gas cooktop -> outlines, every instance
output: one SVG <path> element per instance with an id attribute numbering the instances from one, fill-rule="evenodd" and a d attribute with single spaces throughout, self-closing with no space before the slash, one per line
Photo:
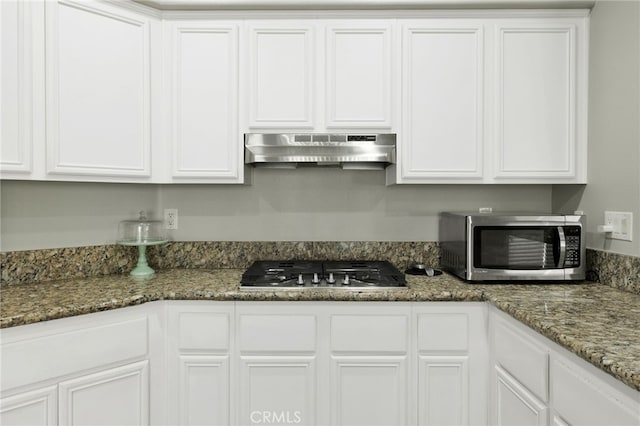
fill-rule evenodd
<path id="1" fill-rule="evenodd" d="M 366 289 L 375 289 L 386 290 L 406 288 L 405 276 L 390 263 L 385 261 L 295 261 L 255 261 L 242 276 L 240 289 L 244 290 L 329 288 L 361 290 Z"/>

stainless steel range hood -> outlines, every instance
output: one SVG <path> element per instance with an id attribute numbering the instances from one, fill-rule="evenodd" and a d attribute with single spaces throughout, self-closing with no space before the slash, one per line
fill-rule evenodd
<path id="1" fill-rule="evenodd" d="M 289 134 L 253 134 L 245 134 L 245 163 L 258 167 L 283 168 L 295 168 L 299 166 L 338 166 L 344 169 L 380 170 L 396 162 L 396 134 Z"/>

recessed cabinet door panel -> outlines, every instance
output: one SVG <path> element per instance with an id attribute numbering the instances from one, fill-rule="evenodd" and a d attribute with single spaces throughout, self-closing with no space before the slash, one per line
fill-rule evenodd
<path id="1" fill-rule="evenodd" d="M 57 390 L 56 386 L 50 386 L 48 387 L 4 398 L 0 400 L 0 423 L 4 426 L 53 426 L 57 424 Z"/>
<path id="2" fill-rule="evenodd" d="M 354 25 L 328 25 L 327 32 L 327 127 L 383 127 L 387 128 L 391 126 L 391 95 L 392 71 L 391 28 L 387 25 L 373 22 L 369 24 L 365 21 Z"/>
<path id="3" fill-rule="evenodd" d="M 498 426 L 511 426 L 515 425 L 528 426 L 545 426 L 549 424 L 548 415 L 548 408 L 524 387 L 498 366 L 496 366 L 495 376 L 497 381 L 496 408 L 496 421 Z"/>
<path id="4" fill-rule="evenodd" d="M 339 425 L 360 425 L 364 426 L 387 425 L 406 425 L 408 420 L 407 383 L 407 362 L 405 356 L 371 356 L 369 357 L 333 357 L 332 364 L 332 394 L 331 414 L 332 424 Z"/>
<path id="5" fill-rule="evenodd" d="M 229 409 L 229 356 L 206 356 L 202 355 L 190 356 L 180 356 L 180 402 L 180 425 L 217 425 L 224 426 L 230 424 Z"/>
<path id="6" fill-rule="evenodd" d="M 60 424 L 69 425 L 147 425 L 149 421 L 149 361 L 142 361 L 70 380 L 60 383 L 59 387 L 60 409 L 59 416 Z"/>
<path id="7" fill-rule="evenodd" d="M 194 22 L 181 22 L 170 27 L 173 44 L 171 67 L 171 84 L 172 88 L 170 108 L 172 109 L 172 178 L 208 178 L 232 181 L 239 179 L 239 172 L 241 168 L 239 161 L 242 144 L 238 137 L 237 101 L 238 97 L 238 33 L 237 24 L 210 24 Z"/>
<path id="8" fill-rule="evenodd" d="M 313 110 L 312 106 L 314 77 L 313 65 L 314 55 L 314 33 L 312 25 L 300 21 L 293 23 L 253 23 L 249 29 L 249 91 L 250 127 L 313 127 Z"/>
<path id="9" fill-rule="evenodd" d="M 496 177 L 574 177 L 576 169 L 576 29 L 574 25 L 548 23 L 544 25 L 519 26 L 511 25 L 499 26 L 497 30 L 496 95 L 496 136 L 497 140 L 496 167 Z"/>
<path id="10" fill-rule="evenodd" d="M 287 424 L 314 425 L 318 423 L 316 418 L 317 394 L 316 361 L 314 356 L 299 356 L 281 357 L 254 356 L 240 358 L 240 391 L 238 423 L 243 425 L 260 424 Z"/>
<path id="11" fill-rule="evenodd" d="M 414 23 L 405 24 L 403 32 L 403 98 L 403 142 L 399 148 L 401 179 L 411 183 L 445 178 L 474 180 L 482 178 L 483 122 L 483 30 L 481 25 L 453 23 L 439 25 L 418 21 Z"/>
<path id="12" fill-rule="evenodd" d="M 94 2 L 75 2 L 59 0 L 58 2 L 46 2 L 46 80 L 47 108 L 46 112 L 47 172 L 53 174 L 145 177 L 150 176 L 150 101 L 149 64 L 150 56 L 149 23 L 147 19 L 121 9 Z"/>
<path id="13" fill-rule="evenodd" d="M 420 356 L 418 362 L 419 385 L 418 394 L 419 425 L 469 425 L 469 381 L 468 356 L 440 356 L 436 357 L 430 356 Z"/>
<path id="14" fill-rule="evenodd" d="M 0 62 L 2 68 L 0 86 L 1 103 L 0 156 L 0 172 L 17 172 L 16 178 L 25 178 L 32 170 L 32 128 L 31 89 L 32 68 L 30 55 L 32 50 L 30 45 L 32 34 L 29 23 L 29 14 L 31 2 L 9 0 L 0 2 L 0 27 L 1 31 Z"/>

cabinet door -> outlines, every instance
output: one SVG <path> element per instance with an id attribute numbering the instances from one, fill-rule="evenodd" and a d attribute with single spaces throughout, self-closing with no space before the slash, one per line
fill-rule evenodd
<path id="1" fill-rule="evenodd" d="M 476 182 L 483 178 L 483 65 L 484 61 L 483 44 L 483 28 L 481 24 L 470 21 L 435 22 L 423 20 L 403 23 L 403 63 L 402 140 L 398 148 L 399 168 L 399 182 L 418 183 L 453 181 L 458 182 Z"/>
<path id="2" fill-rule="evenodd" d="M 209 302 L 172 302 L 168 308 L 167 350 L 168 366 L 167 377 L 169 402 L 168 411 L 168 424 L 193 425 L 227 425 L 232 424 L 230 417 L 230 350 L 232 335 L 232 317 L 233 307 L 226 303 L 222 304 Z"/>
<path id="3" fill-rule="evenodd" d="M 318 369 L 320 308 L 318 304 L 298 304 L 270 302 L 266 303 L 249 302 L 249 304 L 236 304 L 237 346 L 239 355 L 238 382 L 237 423 L 242 425 L 261 424 L 292 424 L 313 425 L 318 424 L 319 387 Z"/>
<path id="4" fill-rule="evenodd" d="M 487 322 L 487 312 L 485 304 L 471 303 L 467 304 L 459 303 L 454 306 L 444 306 L 438 303 L 420 303 L 414 308 L 415 320 L 417 327 L 417 383 L 418 425 L 481 425 L 487 422 L 487 400 L 486 393 L 488 381 L 487 367 L 488 363 Z"/>
<path id="5" fill-rule="evenodd" d="M 407 356 L 333 356 L 331 374 L 332 381 L 331 424 L 340 425 L 360 425 L 364 426 L 383 425 L 408 425 L 407 374 Z"/>
<path id="6" fill-rule="evenodd" d="M 165 34 L 169 44 L 167 72 L 169 76 L 167 97 L 170 112 L 171 166 L 171 177 L 174 182 L 210 182 L 242 183 L 243 144 L 238 134 L 238 24 L 233 22 L 205 22 L 181 21 L 166 24 Z"/>
<path id="7" fill-rule="evenodd" d="M 360 127 L 390 128 L 392 124 L 392 100 L 394 48 L 391 25 L 384 21 L 367 21 L 343 23 L 328 23 L 326 29 L 326 50 L 327 54 L 326 89 L 326 128 Z"/>
<path id="8" fill-rule="evenodd" d="M 0 2 L 0 27 L 1 31 L 0 64 L 2 70 L 0 84 L 1 105 L 0 162 L 0 169 L 3 178 L 11 178 L 24 179 L 30 176 L 32 169 L 32 151 L 33 147 L 32 132 L 32 88 L 32 75 L 31 44 L 33 32 L 31 28 L 30 13 L 33 3 L 24 1 L 10 0 Z"/>
<path id="9" fill-rule="evenodd" d="M 239 406 L 238 423 L 242 425 L 261 424 L 289 424 L 314 425 L 318 423 L 316 411 L 317 403 L 317 377 L 315 356 L 294 355 L 290 356 L 241 356 L 239 370 Z"/>
<path id="10" fill-rule="evenodd" d="M 103 3 L 60 0 L 46 3 L 46 121 L 47 173 L 56 178 L 66 175 L 84 175 L 83 180 L 97 180 L 96 176 L 110 180 L 141 180 L 150 176 L 150 22 L 147 17 Z"/>
<path id="11" fill-rule="evenodd" d="M 313 105 L 315 80 L 314 59 L 318 53 L 315 48 L 315 24 L 305 20 L 292 22 L 253 21 L 248 26 L 248 57 L 249 75 L 248 89 L 249 128 L 266 128 L 281 127 L 310 129 L 314 127 L 314 110 Z"/>
<path id="12" fill-rule="evenodd" d="M 4 398 L 0 400 L 0 423 L 4 426 L 52 426 L 57 424 L 56 414 L 57 410 L 56 386 L 50 386 L 48 387 Z"/>
<path id="13" fill-rule="evenodd" d="M 408 383 L 408 355 L 410 335 L 410 319 L 408 306 L 386 306 L 382 303 L 367 303 L 350 306 L 342 304 L 332 308 L 329 318 L 329 341 L 331 354 L 330 395 L 330 424 L 341 425 L 403 425 L 409 423 Z"/>
<path id="14" fill-rule="evenodd" d="M 587 37 L 577 24 L 564 21 L 547 20 L 543 23 L 509 21 L 497 25 L 496 31 L 495 92 L 495 134 L 496 142 L 494 159 L 495 177 L 497 181 L 505 179 L 533 179 L 539 181 L 565 179 L 579 180 L 578 167 L 582 154 L 577 150 L 586 147 L 586 135 L 583 131 L 586 113 L 583 105 L 578 104 L 578 92 L 585 95 L 586 89 L 583 74 L 587 70 L 586 56 L 577 49 L 585 43 L 578 44 L 578 37 Z M 584 147 L 578 147 L 579 136 Z M 586 105 L 586 99 L 579 100 Z"/>
<path id="15" fill-rule="evenodd" d="M 498 366 L 495 366 L 496 394 L 496 410 L 495 417 L 497 426 L 511 426 L 515 425 L 526 426 L 545 426 L 549 424 L 548 408 L 523 386 L 510 376 L 508 373 Z"/>
<path id="16" fill-rule="evenodd" d="M 66 425 L 149 425 L 149 360 L 110 369 L 59 383 L 59 423 Z"/>

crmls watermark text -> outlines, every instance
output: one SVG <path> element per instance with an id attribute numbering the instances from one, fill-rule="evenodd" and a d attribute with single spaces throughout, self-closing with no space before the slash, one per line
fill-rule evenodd
<path id="1" fill-rule="evenodd" d="M 251 424 L 299 424 L 302 420 L 301 412 L 299 411 L 252 411 L 250 415 Z"/>

